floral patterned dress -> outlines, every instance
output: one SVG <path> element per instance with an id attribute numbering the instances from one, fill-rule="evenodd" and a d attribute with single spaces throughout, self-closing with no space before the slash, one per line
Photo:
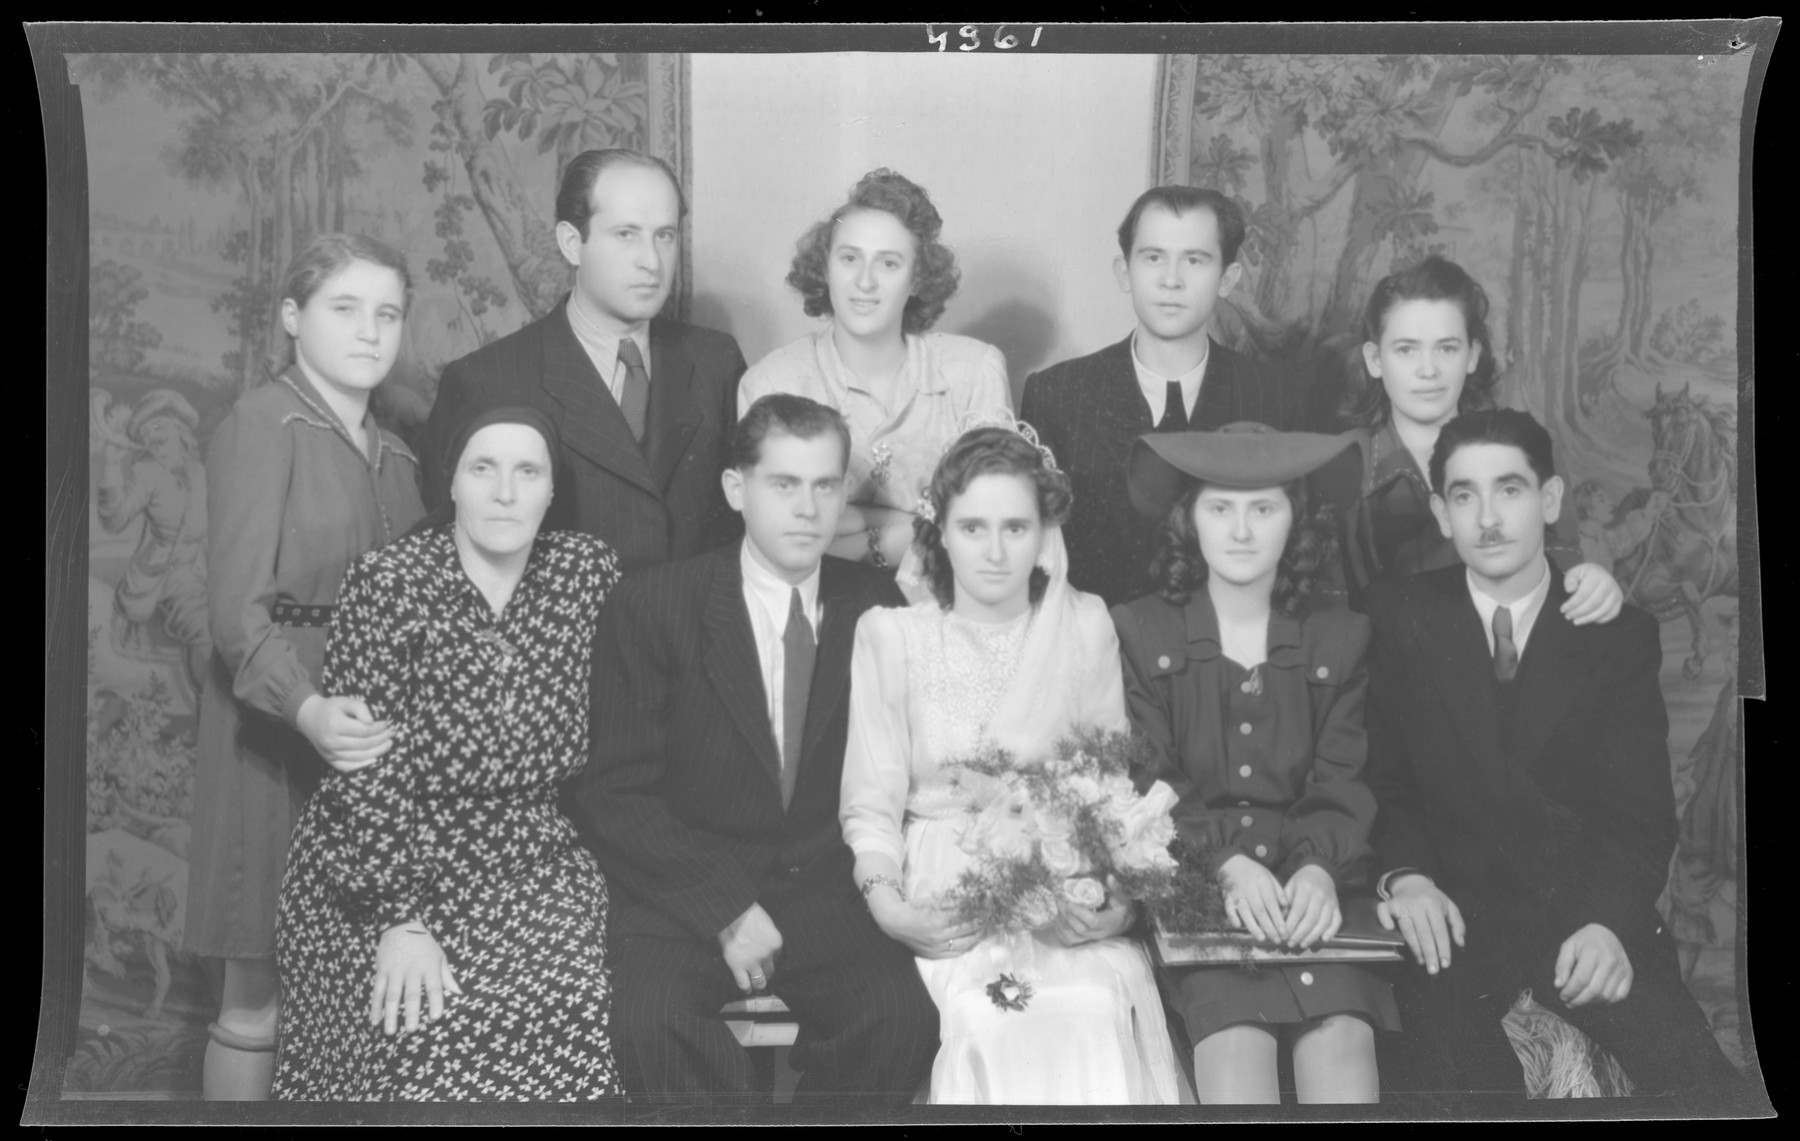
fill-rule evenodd
<path id="1" fill-rule="evenodd" d="M 1116 639 L 1099 598 L 1053 590 L 1042 607 L 1067 606 L 1065 634 L 1046 647 L 1045 614 L 1030 611 L 1011 622 L 983 625 L 945 611 L 934 602 L 865 613 L 857 632 L 842 811 L 847 841 L 855 852 L 881 851 L 902 864 L 907 899 L 924 902 L 953 886 L 972 857 L 960 847 L 969 819 L 944 792 L 940 766 L 991 741 L 1022 756 L 1042 755 L 1076 725 L 1122 730 L 1126 724 Z M 1151 966 L 1142 945 L 1120 936 L 1069 948 L 1029 933 L 990 936 L 956 958 L 916 961 L 922 977 L 940 1011 L 941 1045 L 929 1085 L 932 1104 L 1171 1104 L 1180 1100 L 1178 1071 Z M 1023 725 L 1003 725 L 1004 711 L 1022 688 L 1045 699 L 1058 713 Z M 1003 975 L 1030 988 L 1019 1008 L 1008 1008 L 990 989 Z"/>
<path id="2" fill-rule="evenodd" d="M 587 752 L 589 649 L 603 599 L 619 577 L 614 553 L 590 536 L 561 532 L 538 535 L 522 579 L 499 617 L 467 578 L 447 527 L 409 537 L 356 563 L 344 579 L 323 676 L 323 692 L 359 696 L 396 727 L 396 746 L 376 764 L 351 774 L 330 773 L 301 816 L 279 902 L 276 948 L 283 987 L 274 1096 L 292 1100 L 579 1100 L 620 1093 L 608 1038 L 609 984 L 604 968 L 605 884 L 597 864 L 556 805 L 559 783 L 580 770 Z M 367 1020 L 374 955 L 381 932 L 407 920 L 421 922 L 439 942 L 463 993 L 446 995 L 444 1016 L 390 1038 Z"/>

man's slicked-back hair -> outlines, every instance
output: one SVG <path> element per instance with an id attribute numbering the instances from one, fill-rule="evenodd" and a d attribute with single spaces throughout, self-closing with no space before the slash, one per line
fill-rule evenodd
<path id="1" fill-rule="evenodd" d="M 1172 184 L 1152 188 L 1144 192 L 1133 203 L 1118 230 L 1118 239 L 1122 254 L 1126 259 L 1130 259 L 1139 221 L 1144 210 L 1154 204 L 1178 216 L 1195 209 L 1210 209 L 1217 222 L 1223 267 L 1236 261 L 1247 231 L 1247 221 L 1242 209 L 1230 198 L 1217 190 Z"/>
<path id="2" fill-rule="evenodd" d="M 763 443 L 771 433 L 781 433 L 801 439 L 811 439 L 827 433 L 835 433 L 840 443 L 844 466 L 847 471 L 851 442 L 847 423 L 836 409 L 806 397 L 785 393 L 771 393 L 756 400 L 733 427 L 728 444 L 728 466 L 741 472 L 747 472 L 760 462 Z"/>
<path id="3" fill-rule="evenodd" d="M 1449 459 L 1460 447 L 1483 444 L 1494 444 L 1521 449 L 1541 486 L 1555 475 L 1552 441 L 1546 429 L 1530 413 L 1509 409 L 1487 409 L 1462 414 L 1452 419 L 1441 428 L 1430 459 L 1429 474 L 1432 490 L 1441 497 L 1445 491 L 1445 473 Z"/>
<path id="4" fill-rule="evenodd" d="M 623 148 L 608 148 L 584 151 L 572 159 L 563 173 L 556 199 L 556 221 L 569 223 L 576 228 L 584 243 L 589 237 L 589 223 L 593 212 L 592 189 L 595 181 L 605 170 L 617 166 L 633 165 L 661 171 L 669 180 L 678 198 L 678 218 L 685 218 L 688 208 L 678 178 L 669 164 L 659 157 Z"/>

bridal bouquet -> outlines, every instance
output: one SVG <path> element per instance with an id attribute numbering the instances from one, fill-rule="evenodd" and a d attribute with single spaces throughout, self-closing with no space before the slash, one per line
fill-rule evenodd
<path id="1" fill-rule="evenodd" d="M 1025 762 L 996 747 L 943 765 L 939 775 L 968 817 L 958 845 L 975 859 L 939 901 L 965 921 L 979 923 L 985 932 L 1030 932 L 1055 921 L 1061 900 L 1098 910 L 1113 893 L 1155 906 L 1174 897 L 1179 866 L 1169 847 L 1176 836 L 1171 811 L 1179 798 L 1167 784 L 1158 780 L 1144 793 L 1137 792 L 1129 775 L 1135 763 L 1146 761 L 1147 743 L 1126 733 L 1086 729 L 1060 740 L 1047 761 Z"/>

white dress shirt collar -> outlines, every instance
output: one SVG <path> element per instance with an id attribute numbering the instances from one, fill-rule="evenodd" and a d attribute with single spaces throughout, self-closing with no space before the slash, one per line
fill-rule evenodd
<path id="1" fill-rule="evenodd" d="M 1539 554 L 1540 576 L 1536 585 L 1529 593 L 1508 605 L 1513 621 L 1513 641 L 1519 656 L 1523 657 L 1530 634 L 1548 596 L 1552 573 L 1547 558 Z M 1478 612 L 1491 656 L 1494 651 L 1493 616 L 1502 604 L 1481 590 L 1472 572 L 1466 572 L 1466 579 L 1471 597 Z"/>
<path id="2" fill-rule="evenodd" d="M 783 731 L 785 669 L 784 638 L 793 590 L 799 589 L 804 614 L 812 626 L 816 643 L 821 617 L 819 599 L 820 573 L 818 569 L 797 586 L 788 583 L 763 566 L 752 554 L 746 537 L 740 549 L 744 596 L 756 645 L 760 670 L 767 698 L 770 723 L 778 751 L 781 746 Z"/>
<path id="3" fill-rule="evenodd" d="M 1178 377 L 1163 377 L 1153 371 L 1143 362 L 1136 349 L 1137 338 L 1134 330 L 1131 342 L 1132 363 L 1140 389 L 1150 409 L 1153 424 L 1159 423 L 1164 415 L 1168 382 L 1173 379 L 1180 384 L 1184 402 L 1184 410 L 1190 421 L 1194 413 L 1210 355 L 1210 338 L 1205 340 L 1201 360 L 1190 370 Z"/>
<path id="4" fill-rule="evenodd" d="M 586 316 L 575 303 L 575 297 L 572 292 L 565 308 L 571 328 L 616 401 L 621 397 L 625 370 L 617 359 L 620 340 L 627 336 L 636 343 L 643 361 L 647 376 L 651 375 L 651 357 L 648 334 L 648 321 L 641 322 L 623 335 L 606 331 Z"/>

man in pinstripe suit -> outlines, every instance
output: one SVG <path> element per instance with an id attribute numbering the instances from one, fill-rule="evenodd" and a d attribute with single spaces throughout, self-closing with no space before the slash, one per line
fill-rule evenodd
<path id="1" fill-rule="evenodd" d="M 1069 558 L 1069 581 L 1076 589 L 1100 595 L 1110 608 L 1150 591 L 1148 568 L 1157 546 L 1158 524 L 1140 519 L 1129 504 L 1125 464 L 1134 439 L 1151 431 L 1211 431 L 1236 421 L 1257 421 L 1281 431 L 1306 428 L 1301 391 L 1270 368 L 1220 345 L 1209 333 L 1216 306 L 1238 283 L 1242 270 L 1237 258 L 1247 228 L 1241 208 L 1218 191 L 1173 185 L 1153 188 L 1136 199 L 1118 232 L 1121 253 L 1113 267 L 1119 287 L 1131 297 L 1138 325 L 1127 339 L 1091 355 L 1063 362 L 1027 378 L 1021 403 L 1021 419 L 1033 425 L 1071 479 L 1075 508 L 1063 530 Z"/>
<path id="2" fill-rule="evenodd" d="M 802 1074 L 796 1100 L 843 1094 L 896 1108 L 912 1100 L 937 1049 L 937 1013 L 908 951 L 877 929 L 852 884 L 852 857 L 838 829 L 839 790 L 847 727 L 850 658 L 856 622 L 868 607 L 904 604 L 890 576 L 825 554 L 844 502 L 848 431 L 837 411 L 802 397 L 776 393 L 754 403 L 733 431 L 723 493 L 744 519 L 746 540 L 701 556 L 628 575 L 605 606 L 594 656 L 590 762 L 572 789 L 570 812 L 601 862 L 612 896 L 608 957 L 614 980 L 612 1025 L 616 1055 L 629 1093 L 654 1101 L 702 1101 L 749 1092 L 749 1068 L 743 1049 L 717 1015 L 723 1001 L 767 989 L 783 998 L 801 1024 L 791 1061 Z"/>
<path id="3" fill-rule="evenodd" d="M 558 190 L 555 235 L 559 251 L 575 272 L 572 293 L 541 319 L 446 366 L 428 422 L 427 463 L 436 463 L 457 410 L 477 396 L 507 392 L 552 414 L 573 477 L 557 488 L 559 502 L 571 500 L 576 526 L 613 546 L 625 571 L 701 553 L 735 537 L 739 523 L 724 501 L 719 482 L 727 435 L 736 416 L 736 384 L 746 365 L 732 336 L 658 316 L 674 282 L 681 219 L 687 210 L 673 173 L 661 160 L 626 149 L 585 151 L 570 162 Z M 449 480 L 426 475 L 425 488 L 449 487 Z"/>

